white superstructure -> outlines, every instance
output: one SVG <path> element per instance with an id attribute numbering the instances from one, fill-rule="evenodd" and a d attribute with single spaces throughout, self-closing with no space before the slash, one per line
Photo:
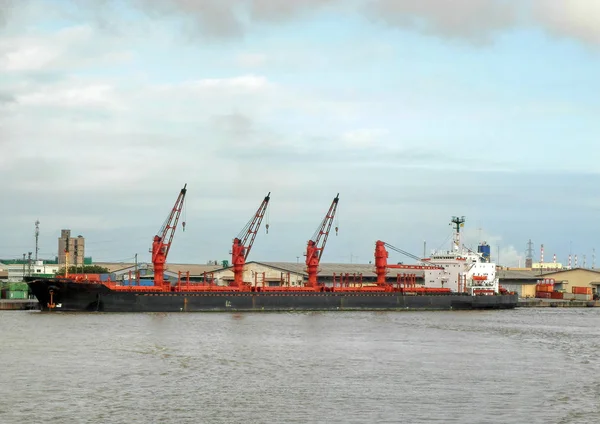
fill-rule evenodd
<path id="1" fill-rule="evenodd" d="M 497 294 L 499 290 L 499 284 L 496 272 L 496 264 L 489 262 L 489 257 L 461 246 L 460 231 L 464 224 L 464 217 L 453 217 L 451 223 L 454 227 L 454 233 L 451 250 L 443 251 L 435 251 L 430 258 L 422 259 L 433 266 L 437 266 L 441 269 L 426 269 L 424 273 L 424 283 L 425 287 L 448 288 L 455 292 L 463 292 L 473 295 Z"/>

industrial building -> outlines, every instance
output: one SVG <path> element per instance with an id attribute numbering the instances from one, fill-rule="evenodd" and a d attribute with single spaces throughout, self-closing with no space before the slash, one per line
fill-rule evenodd
<path id="1" fill-rule="evenodd" d="M 65 265 L 68 253 L 68 261 L 69 265 L 83 266 L 85 263 L 85 238 L 80 235 L 76 237 L 71 237 L 71 230 L 67 229 L 61 230 L 61 235 L 58 239 L 58 261 L 59 265 Z"/>
<path id="2" fill-rule="evenodd" d="M 598 293 L 598 286 L 600 286 L 600 270 L 581 268 L 563 269 L 554 271 L 550 271 L 542 269 L 522 269 L 508 268 L 498 270 L 501 285 L 508 290 L 517 292 L 521 298 L 531 298 L 535 297 L 536 287 L 536 283 L 545 279 L 550 279 L 554 280 L 554 291 L 572 292 L 572 287 L 591 287 L 594 293 Z"/>
<path id="3" fill-rule="evenodd" d="M 138 270 L 141 278 L 153 278 L 153 271 L 152 264 L 146 263 L 142 263 L 106 262 L 95 262 L 94 265 L 105 268 L 112 274 L 111 280 L 121 281 L 129 278 L 129 274 L 134 275 Z M 208 264 L 175 264 L 166 263 L 165 273 L 171 281 L 176 280 L 180 272 L 184 277 L 188 271 L 191 281 L 202 281 L 205 272 L 212 272 L 222 267 L 218 265 Z"/>
<path id="4" fill-rule="evenodd" d="M 593 293 L 598 293 L 598 286 L 600 286 L 600 270 L 595 269 L 577 268 L 572 268 L 574 269 L 563 270 L 552 272 L 543 272 L 543 278 L 555 280 L 555 286 L 559 290 L 564 290 L 571 293 L 571 287 L 590 287 L 593 289 Z"/>
<path id="5" fill-rule="evenodd" d="M 530 269 L 516 268 L 499 268 L 497 271 L 497 275 L 501 286 L 509 291 L 516 292 L 520 298 L 531 298 L 535 297 L 536 285 L 539 280 L 543 278 L 539 273 Z"/>
<path id="6" fill-rule="evenodd" d="M 0 281 L 6 281 L 11 283 L 22 282 L 25 276 L 48 277 L 53 277 L 60 268 L 56 260 L 40 260 L 36 261 L 25 259 L 26 260 L 6 259 L 0 259 Z M 5 272 L 6 277 L 2 277 Z"/>

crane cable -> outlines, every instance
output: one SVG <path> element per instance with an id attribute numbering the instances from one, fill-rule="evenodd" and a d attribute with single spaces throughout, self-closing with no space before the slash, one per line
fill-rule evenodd
<path id="1" fill-rule="evenodd" d="M 269 204 L 267 204 L 266 211 L 266 222 L 265 226 L 266 234 L 268 234 L 270 225 L 269 223 L 270 221 L 270 209 Z"/>
<path id="2" fill-rule="evenodd" d="M 187 196 L 184 200 L 182 208 L 183 208 L 183 215 L 182 227 L 182 231 L 185 232 L 185 230 L 187 219 Z"/>

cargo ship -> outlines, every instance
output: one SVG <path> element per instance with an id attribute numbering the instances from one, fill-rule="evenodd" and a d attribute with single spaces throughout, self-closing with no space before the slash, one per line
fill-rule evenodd
<path id="1" fill-rule="evenodd" d="M 29 282 L 31 290 L 38 300 L 42 310 L 50 311 L 149 312 L 203 312 L 236 311 L 240 312 L 263 311 L 335 311 L 418 310 L 462 310 L 485 309 L 509 309 L 517 306 L 517 294 L 479 295 L 470 295 L 466 293 L 426 293 L 393 291 L 385 292 L 362 289 L 339 291 L 309 291 L 293 289 L 287 290 L 283 289 L 263 291 L 259 288 L 255 291 L 211 290 L 202 290 L 176 291 L 119 289 L 107 283 L 84 282 L 67 278 L 39 279 Z"/>
<path id="2" fill-rule="evenodd" d="M 460 244 L 460 231 L 465 219 L 453 217 L 454 235 L 451 250 L 434 252 L 429 258 L 418 258 L 380 240 L 375 243 L 375 271 L 378 280 L 372 283 L 354 282 L 322 284 L 318 282 L 319 263 L 336 213 L 339 195 L 335 197 L 321 224 L 306 245 L 306 266 L 307 280 L 300 286 L 284 282 L 277 287 L 243 281 L 244 266 L 270 199 L 270 192 L 264 199 L 257 211 L 239 235 L 233 240 L 232 261 L 233 281 L 223 286 L 209 274 L 200 282 L 191 282 L 189 275 L 180 276 L 176 282 L 164 281 L 165 264 L 182 208 L 186 190 L 184 186 L 171 212 L 158 234 L 154 237 L 151 251 L 154 274 L 152 285 L 139 285 L 139 277 L 122 281 L 103 279 L 97 274 L 67 274 L 53 278 L 32 278 L 27 283 L 44 311 L 155 312 L 336 311 L 512 309 L 517 306 L 518 296 L 501 288 L 498 283 L 495 264 L 491 262 L 483 244 L 477 253 Z M 388 248 L 412 257 L 418 262 L 414 265 L 388 264 Z M 417 283 L 416 271 L 424 274 L 423 282 Z M 390 277 L 392 270 L 397 270 L 396 278 Z M 68 251 L 65 256 L 68 262 Z"/>

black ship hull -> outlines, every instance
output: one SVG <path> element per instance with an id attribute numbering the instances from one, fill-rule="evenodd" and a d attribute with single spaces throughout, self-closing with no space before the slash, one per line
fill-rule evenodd
<path id="1" fill-rule="evenodd" d="M 76 282 L 66 279 L 37 279 L 27 283 L 39 302 L 42 310 L 69 311 L 136 312 L 205 312 L 244 311 L 322 311 L 381 310 L 465 310 L 488 309 L 511 309 L 517 307 L 518 295 L 471 296 L 464 294 L 414 295 L 391 292 L 372 293 L 364 292 L 294 292 L 290 291 L 272 292 L 239 292 L 231 291 L 215 292 L 134 292 L 113 290 L 101 284 Z"/>

